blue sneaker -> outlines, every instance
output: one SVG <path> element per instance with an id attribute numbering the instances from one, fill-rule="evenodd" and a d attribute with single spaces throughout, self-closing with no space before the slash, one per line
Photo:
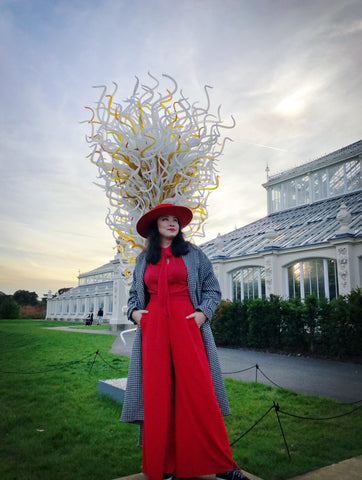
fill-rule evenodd
<path id="1" fill-rule="evenodd" d="M 216 474 L 216 480 L 249 480 L 249 478 L 244 475 L 239 469 L 236 468 L 227 472 Z"/>

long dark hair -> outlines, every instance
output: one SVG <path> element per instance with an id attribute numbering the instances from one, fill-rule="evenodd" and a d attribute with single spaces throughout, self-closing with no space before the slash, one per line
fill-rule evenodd
<path id="1" fill-rule="evenodd" d="M 157 219 L 156 219 L 148 226 L 148 231 L 146 253 L 146 263 L 157 264 L 161 257 L 161 247 L 160 242 L 161 238 L 158 230 Z M 184 238 L 181 228 L 178 233 L 175 237 L 172 242 L 171 247 L 172 254 L 176 257 L 186 254 L 189 250 L 189 244 Z"/>

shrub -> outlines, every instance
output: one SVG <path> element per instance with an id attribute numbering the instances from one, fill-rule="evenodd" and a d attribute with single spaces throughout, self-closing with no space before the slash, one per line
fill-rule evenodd
<path id="1" fill-rule="evenodd" d="M 318 331 L 318 327 L 320 310 L 319 302 L 317 297 L 313 295 L 307 295 L 305 298 L 303 312 L 302 312 L 304 323 L 305 334 L 307 346 L 309 351 L 313 352 L 315 350 L 315 346 L 316 336 Z"/>
<path id="2" fill-rule="evenodd" d="M 231 303 L 229 300 L 222 300 L 216 309 L 212 318 L 211 326 L 215 342 L 219 345 L 223 346 L 228 344 L 226 341 L 226 333 L 224 325 L 224 319 L 226 316 L 226 312 L 228 304 Z"/>
<path id="3" fill-rule="evenodd" d="M 242 346 L 246 346 L 246 340 L 248 329 L 247 309 L 245 302 L 236 301 L 232 302 L 228 300 L 223 300 L 217 308 L 213 317 L 211 325 L 215 340 L 218 345 Z"/>
<path id="4" fill-rule="evenodd" d="M 330 313 L 324 324 L 326 331 L 326 345 L 329 353 L 339 358 L 350 355 L 361 355 L 362 333 L 362 293 L 360 289 L 352 291 L 348 296 L 339 296 L 331 301 L 330 308 Z"/>
<path id="5" fill-rule="evenodd" d="M 329 318 L 330 325 L 328 343 L 329 351 L 327 351 L 337 357 L 341 357 L 347 353 L 346 339 L 351 336 L 348 331 L 349 329 L 349 309 L 347 299 L 345 296 L 339 296 L 331 301 L 331 310 Z"/>
<path id="6" fill-rule="evenodd" d="M 279 348 L 280 344 L 280 323 L 281 319 L 280 298 L 277 296 L 272 295 L 269 300 L 259 298 L 248 302 L 247 311 L 249 320 L 248 343 L 249 346 L 255 348 Z"/>
<path id="7" fill-rule="evenodd" d="M 21 307 L 20 316 L 21 319 L 44 319 L 45 317 L 46 310 L 46 306 L 40 304 L 36 306 L 29 305 L 25 305 Z"/>
<path id="8" fill-rule="evenodd" d="M 281 301 L 281 346 L 284 350 L 288 350 L 292 352 L 302 352 L 306 351 L 306 341 L 303 318 L 303 305 L 300 298 L 291 298 L 293 299 Z"/>
<path id="9" fill-rule="evenodd" d="M 7 296 L 6 298 L 2 300 L 0 307 L 0 318 L 7 319 L 15 319 L 19 317 L 20 307 L 17 302 L 16 302 L 12 296 Z"/>
<path id="10" fill-rule="evenodd" d="M 337 358 L 345 358 L 353 356 L 361 356 L 362 332 L 362 289 L 356 289 L 346 296 L 339 296 L 330 302 L 324 298 L 319 299 L 314 296 L 307 296 L 303 302 L 298 298 L 293 298 L 289 300 L 282 300 L 277 296 L 272 296 L 268 299 L 255 299 L 242 302 L 222 301 L 215 313 L 212 323 L 212 327 L 216 343 L 220 345 L 225 345 L 265 349 L 269 348 L 301 353 L 310 352 Z"/>
<path id="11" fill-rule="evenodd" d="M 351 334 L 350 345 L 350 355 L 361 355 L 362 335 L 362 293 L 361 289 L 354 290 L 347 296 L 350 309 Z"/>
<path id="12" fill-rule="evenodd" d="M 316 352 L 323 355 L 328 355 L 329 351 L 328 347 L 326 343 L 328 340 L 328 334 L 326 333 L 330 331 L 330 323 L 331 305 L 329 301 L 325 298 L 318 299 L 319 311 L 317 329 L 316 327 L 314 342 L 313 344 Z"/>

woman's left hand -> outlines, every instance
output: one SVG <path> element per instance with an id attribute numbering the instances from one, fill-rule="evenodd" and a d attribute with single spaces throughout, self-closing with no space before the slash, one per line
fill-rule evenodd
<path id="1" fill-rule="evenodd" d="M 206 320 L 207 318 L 205 314 L 201 311 L 195 311 L 195 312 L 187 316 L 186 319 L 194 318 L 195 321 L 198 327 L 200 328 Z"/>

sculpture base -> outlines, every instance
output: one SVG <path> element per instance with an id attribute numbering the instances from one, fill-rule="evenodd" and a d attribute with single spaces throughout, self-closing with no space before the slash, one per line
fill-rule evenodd
<path id="1" fill-rule="evenodd" d="M 127 384 L 127 378 L 118 378 L 120 379 L 100 380 L 98 382 L 98 386 L 97 390 L 99 394 L 111 397 L 114 400 L 119 403 L 123 403 L 126 388 Z"/>

